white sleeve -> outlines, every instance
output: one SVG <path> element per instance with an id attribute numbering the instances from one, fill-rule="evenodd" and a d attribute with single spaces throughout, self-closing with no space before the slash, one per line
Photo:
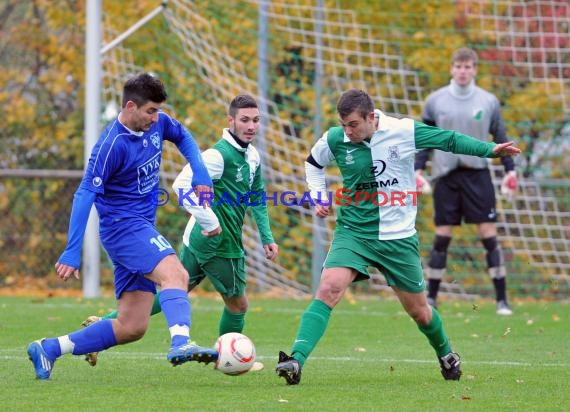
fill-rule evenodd
<path id="1" fill-rule="evenodd" d="M 330 164 L 334 160 L 334 156 L 328 144 L 328 132 L 325 132 L 321 138 L 314 145 L 311 150 L 311 154 L 313 158 L 318 164 L 324 168 Z"/>
<path id="2" fill-rule="evenodd" d="M 319 199 L 324 202 L 327 202 L 328 200 L 326 184 L 325 172 L 324 168 L 319 168 L 305 161 L 305 166 L 306 180 L 308 187 L 310 191 L 310 195 L 312 199 Z"/>
<path id="3" fill-rule="evenodd" d="M 188 163 L 182 170 L 176 178 L 172 186 L 178 199 L 178 205 L 182 207 L 190 213 L 201 227 L 208 232 L 213 230 L 220 226 L 219 222 L 217 217 L 210 207 L 204 208 L 199 205 L 199 200 L 193 191 L 192 184 L 193 173 Z M 208 149 L 202 155 L 205 164 L 212 179 L 220 178 L 223 172 L 223 159 L 220 153 L 216 150 L 212 149 Z"/>
<path id="4" fill-rule="evenodd" d="M 334 158 L 327 141 L 328 132 L 326 132 L 316 143 L 311 150 L 311 155 L 316 162 L 323 167 L 319 168 L 310 163 L 305 162 L 305 166 L 306 180 L 310 193 L 312 199 L 319 199 L 324 202 L 328 201 L 325 173 L 325 167 L 329 165 Z"/>

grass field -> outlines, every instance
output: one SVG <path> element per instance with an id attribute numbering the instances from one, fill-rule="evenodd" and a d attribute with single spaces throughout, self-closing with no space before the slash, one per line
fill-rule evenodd
<path id="1" fill-rule="evenodd" d="M 115 303 L 111 299 L 30 298 L 0 297 L 0 395 L 2 410 L 9 411 L 108 411 L 126 410 L 143 411 L 183 410 L 202 411 L 421 411 L 561 411 L 570 408 L 570 305 L 566 303 L 519 303 L 514 306 L 515 315 L 508 318 L 495 316 L 493 302 L 482 302 L 477 304 L 446 302 L 441 311 L 455 350 L 462 354 L 464 375 L 459 383 L 442 380 L 434 353 L 426 340 L 394 301 L 377 299 L 343 302 L 335 310 L 326 334 L 304 368 L 300 386 L 288 386 L 274 374 L 274 367 L 279 349 L 289 352 L 306 301 L 256 299 L 251 301 L 245 332 L 256 344 L 259 359 L 267 365 L 263 371 L 232 377 L 221 374 L 208 365 L 188 363 L 173 369 L 165 359 L 169 338 L 162 314 L 153 318 L 147 335 L 139 342 L 111 349 L 100 355 L 98 365 L 92 368 L 78 356 L 65 356 L 56 362 L 51 381 L 36 381 L 25 351 L 28 342 L 44 336 L 56 336 L 74 330 L 87 315 L 103 313 Z M 215 342 L 221 301 L 193 296 L 193 338 L 203 345 Z"/>

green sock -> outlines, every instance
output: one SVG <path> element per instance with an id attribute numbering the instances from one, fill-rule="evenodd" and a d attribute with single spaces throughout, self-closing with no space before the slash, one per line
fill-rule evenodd
<path id="1" fill-rule="evenodd" d="M 321 300 L 314 299 L 302 315 L 300 324 L 296 338 L 292 348 L 292 356 L 303 366 L 306 360 L 314 349 L 326 330 L 332 309 Z"/>
<path id="2" fill-rule="evenodd" d="M 151 311 L 151 316 L 153 315 L 161 312 L 160 302 L 159 301 L 158 295 L 157 293 L 154 297 L 153 305 Z M 102 319 L 116 319 L 117 317 L 117 313 L 119 313 L 115 310 L 103 316 Z"/>
<path id="3" fill-rule="evenodd" d="M 432 308 L 432 319 L 429 324 L 424 326 L 418 324 L 418 327 L 423 334 L 428 338 L 430 344 L 434 349 L 438 357 L 442 357 L 446 355 L 451 352 L 451 347 L 447 336 L 443 327 L 443 323 L 441 318 L 438 312 L 435 308 Z"/>
<path id="4" fill-rule="evenodd" d="M 245 312 L 239 313 L 232 313 L 224 306 L 221 318 L 219 324 L 219 332 L 220 336 L 226 333 L 235 332 L 241 333 L 243 331 L 245 319 Z"/>
<path id="5" fill-rule="evenodd" d="M 150 315 L 152 315 L 151 316 L 161 312 L 162 310 L 160 305 L 159 296 L 160 292 L 159 291 L 156 295 L 155 293 L 153 304 Z"/>
<path id="6" fill-rule="evenodd" d="M 117 310 L 115 310 L 101 317 L 101 319 L 116 319 L 118 314 Z"/>

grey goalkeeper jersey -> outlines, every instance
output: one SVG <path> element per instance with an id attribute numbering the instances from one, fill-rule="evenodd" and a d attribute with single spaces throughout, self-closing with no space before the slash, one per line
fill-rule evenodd
<path id="1" fill-rule="evenodd" d="M 428 96 L 423 109 L 422 118 L 424 122 L 445 129 L 454 130 L 474 137 L 482 141 L 488 141 L 490 133 L 494 138 L 495 143 L 507 142 L 505 125 L 501 113 L 500 103 L 494 95 L 478 87 L 474 83 L 469 86 L 467 94 L 461 95 L 454 92 L 451 84 L 437 90 Z M 461 155 L 434 150 L 432 161 L 432 178 L 436 179 L 458 168 L 481 169 L 487 169 L 489 164 L 487 159 L 466 155 Z M 421 166 L 416 168 L 425 168 Z"/>
<path id="2" fill-rule="evenodd" d="M 344 133 L 342 127 L 332 127 L 315 144 L 311 150 L 312 161 L 317 163 L 305 162 L 307 181 L 313 200 L 328 199 L 324 168 L 335 160 L 342 176 L 343 187 L 337 191 L 336 208 L 338 212 L 336 231 L 346 231 L 356 237 L 385 240 L 406 238 L 416 233 L 415 224 L 417 209 L 417 196 L 414 167 L 415 150 L 432 148 L 483 157 L 493 157 L 494 143 L 487 143 L 457 132 L 429 126 L 411 119 L 398 119 L 380 113 L 379 125 L 369 142 L 352 143 Z"/>

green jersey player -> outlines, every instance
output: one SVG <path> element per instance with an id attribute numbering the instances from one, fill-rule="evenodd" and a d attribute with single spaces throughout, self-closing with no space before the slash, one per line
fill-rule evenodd
<path id="1" fill-rule="evenodd" d="M 312 199 L 324 199 L 316 202 L 315 215 L 324 218 L 331 214 L 331 203 L 327 197 L 324 168 L 334 160 L 342 175 L 343 182 L 334 237 L 326 259 L 315 298 L 304 312 L 290 356 L 280 351 L 276 372 L 290 384 L 299 384 L 301 376 L 301 369 L 325 331 L 333 308 L 339 303 L 347 287 L 353 282 L 369 278 L 367 267 L 375 267 L 381 271 L 402 305 L 435 350 L 445 380 L 459 380 L 461 373 L 459 355 L 452 350 L 438 311 L 427 303 L 415 223 L 417 210 L 414 159 L 416 150 L 430 148 L 482 157 L 490 157 L 519 154 L 520 150 L 514 147 L 512 142 L 500 144 L 484 142 L 463 134 L 426 125 L 411 119 L 399 119 L 380 113 L 376 127 L 373 101 L 365 91 L 353 89 L 343 93 L 337 105 L 341 126 L 329 129 L 313 147 L 305 163 L 307 180 Z"/>
<path id="2" fill-rule="evenodd" d="M 219 325 L 219 335 L 231 332 L 242 332 L 248 304 L 246 289 L 245 253 L 242 243 L 242 232 L 245 213 L 250 206 L 259 231 L 266 258 L 273 261 L 278 257 L 278 246 L 274 241 L 270 227 L 266 202 L 262 201 L 265 187 L 261 171 L 261 161 L 259 153 L 251 143 L 256 136 L 260 123 L 260 114 L 256 100 L 248 95 L 237 95 L 230 104 L 228 114 L 229 127 L 223 129 L 222 138 L 211 148 L 201 153 L 204 163 L 213 182 L 213 198 L 208 199 L 212 208 L 203 208 L 192 191 L 193 171 L 187 164 L 175 180 L 173 187 L 179 199 L 179 204 L 192 214 L 185 231 L 180 256 L 181 262 L 190 275 L 188 290 L 192 290 L 207 276 L 225 302 Z M 86 359 L 93 367 L 97 361 L 97 353 L 86 355 Z M 157 299 L 150 314 L 161 312 Z M 85 325 L 98 321 L 100 317 L 92 316 L 85 321 Z M 252 369 L 259 370 L 264 366 L 256 361 Z M 116 317 L 116 311 L 102 317 L 107 319 Z M 244 199 L 245 194 L 252 194 Z"/>

